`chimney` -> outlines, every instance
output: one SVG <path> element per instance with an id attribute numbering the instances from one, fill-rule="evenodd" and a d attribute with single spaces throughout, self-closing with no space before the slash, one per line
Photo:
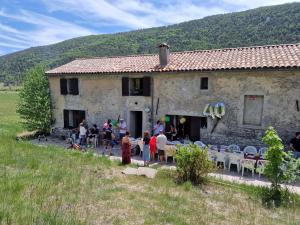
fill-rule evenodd
<path id="1" fill-rule="evenodd" d="M 158 46 L 159 50 L 159 58 L 160 66 L 166 66 L 169 62 L 170 56 L 169 45 L 165 44 L 167 43 L 163 43 Z"/>

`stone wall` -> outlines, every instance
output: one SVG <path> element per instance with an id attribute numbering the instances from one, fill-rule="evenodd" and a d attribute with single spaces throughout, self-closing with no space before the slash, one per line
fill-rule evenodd
<path id="1" fill-rule="evenodd" d="M 300 101 L 300 70 L 282 71 L 241 71 L 178 73 L 148 74 L 131 74 L 130 77 L 153 76 L 153 103 L 154 121 L 167 114 L 172 115 L 201 116 L 206 103 L 224 102 L 226 106 L 226 114 L 219 122 L 213 133 L 210 133 L 216 120 L 208 119 L 208 129 L 201 129 L 201 138 L 205 143 L 218 144 L 227 144 L 236 143 L 242 146 L 249 145 L 262 145 L 261 141 L 265 128 L 271 125 L 277 129 L 281 137 L 286 141 L 293 137 L 294 133 L 300 130 L 300 113 L 296 108 L 296 100 Z M 96 122 L 99 126 L 108 118 L 116 119 L 119 115 L 129 121 L 129 111 L 143 111 L 143 130 L 151 129 L 151 113 L 146 113 L 144 108 L 151 107 L 151 97 L 140 97 L 134 96 L 122 97 L 121 82 L 122 75 L 79 75 L 79 96 L 60 95 L 59 80 L 57 76 L 49 78 L 53 105 L 53 112 L 56 119 L 55 127 L 63 127 L 63 109 L 77 109 L 86 110 L 87 121 L 91 124 Z M 244 105 L 244 95 L 263 95 L 263 103 L 262 122 L 260 126 L 243 125 Z M 209 77 L 209 90 L 200 90 L 200 77 Z M 159 105 L 156 116 L 156 105 L 159 97 Z"/>

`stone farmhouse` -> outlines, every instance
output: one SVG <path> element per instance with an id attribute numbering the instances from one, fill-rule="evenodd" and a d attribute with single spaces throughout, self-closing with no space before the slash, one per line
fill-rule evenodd
<path id="1" fill-rule="evenodd" d="M 81 58 L 46 72 L 49 78 L 51 95 L 56 128 L 67 129 L 77 127 L 84 117 L 89 124 L 102 125 L 108 118 L 114 119 L 121 117 L 126 120 L 132 136 L 137 137 L 141 136 L 143 131 L 151 129 L 157 120 L 168 117 L 167 128 L 172 122 L 183 136 L 187 136 L 192 140 L 201 140 L 205 143 L 218 144 L 262 145 L 261 139 L 265 129 L 271 125 L 275 127 L 285 142 L 293 137 L 295 132 L 300 130 L 300 44 L 290 44 L 221 49 L 178 52 L 171 53 L 168 44 L 161 44 L 158 48 L 159 54 L 91 58 Z M 207 104 L 214 104 L 222 101 L 225 105 L 225 115 L 219 119 L 204 116 L 203 111 Z M 185 123 L 179 123 L 184 116 Z"/>

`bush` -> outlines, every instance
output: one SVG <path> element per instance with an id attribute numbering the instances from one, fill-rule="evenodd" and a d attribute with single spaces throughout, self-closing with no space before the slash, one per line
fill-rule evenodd
<path id="1" fill-rule="evenodd" d="M 212 172 L 214 167 L 213 163 L 208 160 L 208 149 L 201 148 L 197 145 L 189 145 L 187 146 L 179 146 L 179 148 L 176 154 L 177 170 L 177 181 L 181 183 L 189 181 L 196 185 L 204 182 L 206 178 L 208 173 Z"/>

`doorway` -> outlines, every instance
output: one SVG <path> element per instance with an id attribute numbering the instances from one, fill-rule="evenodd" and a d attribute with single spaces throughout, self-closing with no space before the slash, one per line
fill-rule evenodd
<path id="1" fill-rule="evenodd" d="M 170 130 L 170 125 L 172 124 L 176 127 L 177 131 L 177 138 L 180 139 L 188 138 L 192 141 L 196 141 L 200 140 L 200 129 L 205 127 L 206 129 L 207 125 L 207 121 L 205 117 L 188 116 L 170 115 L 166 115 L 170 118 L 168 122 L 166 122 L 166 131 Z M 184 118 L 184 123 L 180 123 L 180 119 Z"/>
<path id="2" fill-rule="evenodd" d="M 141 111 L 130 111 L 130 132 L 132 137 L 137 138 L 142 137 L 143 121 L 143 112 Z"/>

